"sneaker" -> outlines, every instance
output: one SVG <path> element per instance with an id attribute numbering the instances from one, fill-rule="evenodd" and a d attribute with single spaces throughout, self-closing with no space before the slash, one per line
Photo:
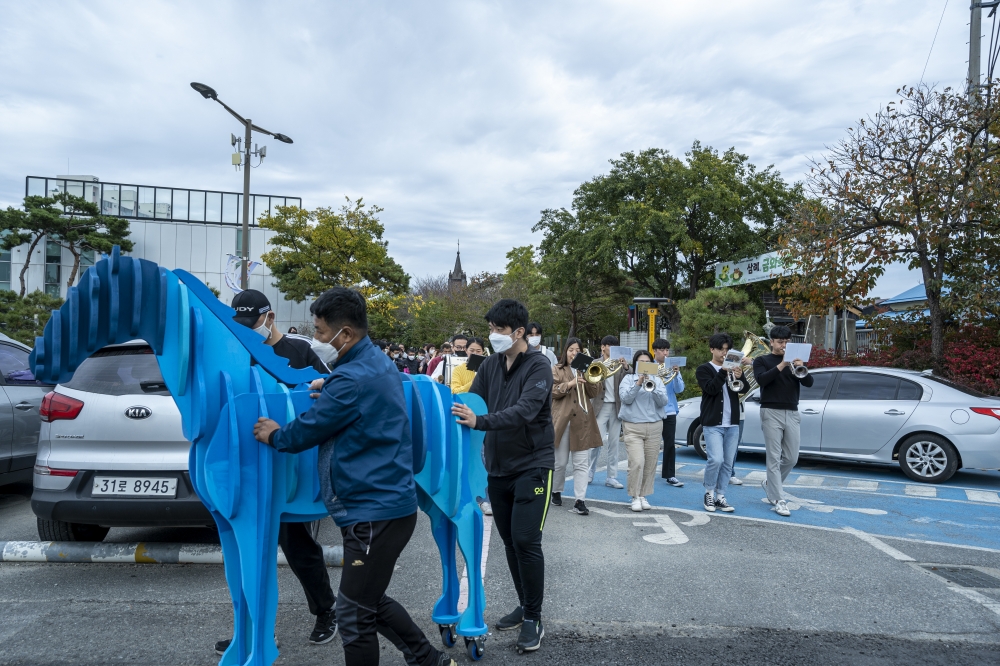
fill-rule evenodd
<path id="1" fill-rule="evenodd" d="M 220 656 L 223 656 L 225 652 L 229 647 L 231 645 L 232 639 L 225 639 L 217 642 L 214 647 L 215 653 Z M 280 643 L 275 635 L 274 639 L 276 647 L 280 648 Z"/>
<path id="2" fill-rule="evenodd" d="M 503 617 L 495 624 L 495 628 L 499 631 L 509 631 L 517 628 L 521 626 L 523 621 L 523 608 L 519 605 L 514 611 Z"/>
<path id="3" fill-rule="evenodd" d="M 583 500 L 576 500 L 573 510 L 576 513 L 582 515 L 589 515 L 589 511 L 585 504 Z"/>
<path id="4" fill-rule="evenodd" d="M 493 515 L 492 507 L 490 502 L 484 500 L 484 501 L 479 504 L 480 509 L 483 514 L 489 516 Z"/>
<path id="5" fill-rule="evenodd" d="M 631 505 L 631 510 L 634 512 L 642 512 L 642 507 L 640 498 L 636 497 L 632 498 Z"/>
<path id="6" fill-rule="evenodd" d="M 724 512 L 734 512 L 735 508 L 728 504 L 724 496 L 719 496 L 714 499 L 714 504 L 717 509 Z"/>
<path id="7" fill-rule="evenodd" d="M 457 662 L 453 659 L 447 653 L 441 652 L 436 662 L 435 666 L 458 666 Z"/>
<path id="8" fill-rule="evenodd" d="M 779 500 L 774 506 L 774 511 L 779 515 L 787 517 L 790 516 L 790 511 L 787 506 L 785 500 Z"/>
<path id="9" fill-rule="evenodd" d="M 651 509 L 651 505 L 650 505 L 645 497 L 639 497 L 641 508 L 643 510 L 649 510 Z"/>
<path id="10" fill-rule="evenodd" d="M 561 493 L 557 492 L 553 492 L 551 495 L 551 503 L 556 506 L 562 506 Z"/>
<path id="11" fill-rule="evenodd" d="M 744 484 L 743 483 L 737 476 L 733 475 L 730 479 L 730 485 L 740 486 Z"/>
<path id="12" fill-rule="evenodd" d="M 767 483 L 765 478 L 761 483 L 761 487 L 765 494 L 763 501 L 770 504 L 774 504 L 769 498 L 767 494 Z"/>
<path id="13" fill-rule="evenodd" d="M 669 485 L 680 488 L 684 486 L 684 483 L 680 481 L 677 477 L 671 477 L 665 480 Z"/>
<path id="14" fill-rule="evenodd" d="M 540 620 L 524 620 L 516 644 L 517 651 L 520 653 L 537 650 L 540 646 L 541 640 L 544 636 L 544 629 Z"/>
<path id="15" fill-rule="evenodd" d="M 309 638 L 309 642 L 314 645 L 320 645 L 328 643 L 334 638 L 338 630 L 338 625 L 334 608 L 331 609 L 317 616 L 314 628 Z"/>
<path id="16" fill-rule="evenodd" d="M 716 508 L 712 492 L 706 492 L 703 501 L 704 509 L 709 512 L 715 512 Z"/>
<path id="17" fill-rule="evenodd" d="M 610 478 L 606 480 L 605 486 L 617 489 L 623 489 L 624 487 L 616 478 Z"/>

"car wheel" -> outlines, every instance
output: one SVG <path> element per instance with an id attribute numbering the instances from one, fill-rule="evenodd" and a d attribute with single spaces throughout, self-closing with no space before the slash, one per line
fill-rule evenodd
<path id="1" fill-rule="evenodd" d="M 44 541 L 51 541 L 98 542 L 103 541 L 111 528 L 88 524 L 72 523 L 61 521 L 37 518 L 37 528 L 40 539 Z"/>
<path id="2" fill-rule="evenodd" d="M 940 483 L 948 480 L 954 475 L 958 467 L 958 455 L 953 445 L 943 438 L 935 435 L 925 434 L 919 434 L 911 437 L 904 442 L 899 451 L 898 460 L 903 472 L 912 480 L 928 483 Z"/>
<path id="3" fill-rule="evenodd" d="M 691 445 L 702 458 L 707 460 L 707 454 L 705 446 L 703 430 L 702 426 L 698 423 L 691 432 L 690 441 Z"/>

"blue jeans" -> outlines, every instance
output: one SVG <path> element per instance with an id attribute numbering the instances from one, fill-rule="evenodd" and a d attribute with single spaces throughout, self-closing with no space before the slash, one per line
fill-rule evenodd
<path id="1" fill-rule="evenodd" d="M 728 487 L 730 479 L 733 473 L 733 463 L 739 443 L 739 426 L 720 427 L 703 427 L 706 451 L 708 458 L 704 478 L 704 485 L 706 492 L 714 492 L 720 496 L 724 496 Z"/>

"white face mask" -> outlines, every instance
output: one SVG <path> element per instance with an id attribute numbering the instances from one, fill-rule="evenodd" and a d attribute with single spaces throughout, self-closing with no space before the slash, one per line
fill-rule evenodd
<path id="1" fill-rule="evenodd" d="M 412 354 L 407 356 L 408 360 L 414 360 L 416 356 L 412 355 Z"/>
<path id="2" fill-rule="evenodd" d="M 539 347 L 541 340 L 541 336 L 537 335 L 529 336 L 528 335 L 527 340 L 528 344 L 533 347 Z"/>
<path id="3" fill-rule="evenodd" d="M 513 346 L 514 342 L 512 336 L 498 333 L 491 333 L 489 337 L 491 345 L 496 353 L 500 354 L 505 352 Z"/>
<path id="4" fill-rule="evenodd" d="M 330 342 L 322 342 L 313 337 L 312 347 L 314 351 L 327 366 L 330 366 L 336 362 L 339 356 L 340 350 L 344 345 L 339 349 L 335 348 Z M 340 329 L 337 333 L 331 340 L 335 340 L 344 329 Z"/>
<path id="5" fill-rule="evenodd" d="M 265 341 L 269 339 L 272 333 L 270 327 L 268 326 L 266 314 L 264 323 L 260 326 L 252 329 L 257 333 L 263 337 Z"/>

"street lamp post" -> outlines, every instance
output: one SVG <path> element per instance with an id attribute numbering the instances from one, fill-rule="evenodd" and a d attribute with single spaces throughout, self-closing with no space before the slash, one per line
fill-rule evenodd
<path id="1" fill-rule="evenodd" d="M 274 133 L 252 124 L 251 120 L 243 117 L 219 99 L 216 91 L 209 86 L 192 81 L 191 87 L 206 99 L 212 99 L 220 104 L 243 125 L 245 130 L 244 145 L 244 166 L 242 232 L 241 263 L 241 289 L 246 290 L 248 286 L 249 240 L 249 220 L 251 204 L 250 199 L 250 161 L 252 153 L 251 146 L 251 138 L 252 130 L 271 136 L 280 141 L 289 144 L 293 143 L 292 139 L 280 133 Z"/>

